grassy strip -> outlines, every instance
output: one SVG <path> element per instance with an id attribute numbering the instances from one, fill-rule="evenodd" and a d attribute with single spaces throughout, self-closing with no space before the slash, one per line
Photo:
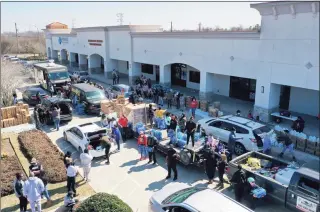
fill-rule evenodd
<path id="1" fill-rule="evenodd" d="M 46 200 L 42 200 L 42 206 L 43 212 L 49 212 L 55 210 L 60 207 L 63 208 L 63 200 L 65 195 L 67 191 L 66 186 L 66 182 L 59 182 L 61 183 L 48 184 L 48 188 L 52 201 L 52 205 L 46 205 Z M 10 134 L 2 135 L 3 138 L 5 136 L 10 137 L 11 143 L 18 158 L 24 169 L 28 174 L 29 164 L 27 158 L 23 154 L 20 148 L 18 140 L 18 134 Z M 17 197 L 13 194 L 1 198 L 1 212 L 19 212 L 19 201 Z M 95 192 L 89 184 L 85 184 L 79 175 L 76 180 L 77 182 L 77 194 L 79 194 L 78 199 L 82 199 L 93 195 Z M 27 208 L 30 208 L 29 204 Z"/>

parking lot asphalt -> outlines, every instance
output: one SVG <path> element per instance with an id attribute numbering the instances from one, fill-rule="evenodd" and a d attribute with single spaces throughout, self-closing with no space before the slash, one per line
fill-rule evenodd
<path id="1" fill-rule="evenodd" d="M 206 176 L 204 172 L 203 168 L 178 166 L 178 178 L 177 182 L 173 182 L 172 179 L 165 180 L 167 173 L 164 155 L 157 153 L 157 165 L 147 164 L 148 160 L 139 161 L 139 154 L 137 148 L 136 140 L 130 140 L 125 143 L 121 143 L 121 151 L 110 155 L 111 164 L 106 166 L 104 158 L 93 159 L 89 183 L 96 192 L 105 192 L 119 196 L 124 201 L 130 205 L 135 212 L 148 212 L 148 207 L 149 199 L 155 191 L 159 190 L 164 186 L 170 183 L 179 183 L 187 184 L 193 186 L 203 186 L 214 189 L 218 181 L 217 176 L 213 185 L 208 185 Z M 70 126 L 90 122 L 99 123 L 100 117 L 78 116 L 76 114 L 71 122 L 63 124 L 58 132 L 51 126 L 44 126 L 43 129 L 55 144 L 64 152 L 70 151 L 74 160 L 79 159 L 79 152 L 68 142 L 63 139 L 63 128 Z M 287 211 L 284 207 L 277 205 L 263 202 L 256 210 L 262 212 L 271 210 L 280 211 Z M 226 188 L 221 192 L 233 198 L 234 198 L 233 192 Z M 83 175 L 82 169 L 79 166 L 79 161 L 75 162 L 80 170 L 80 174 Z"/>

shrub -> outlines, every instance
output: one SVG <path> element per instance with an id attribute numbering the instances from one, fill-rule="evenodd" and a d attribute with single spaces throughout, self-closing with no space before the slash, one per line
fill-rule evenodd
<path id="1" fill-rule="evenodd" d="M 94 195 L 83 201 L 80 205 L 76 210 L 76 212 L 87 212 L 91 211 L 98 212 L 133 212 L 133 211 L 129 206 L 116 196 L 105 193 L 98 193 Z"/>
<path id="2" fill-rule="evenodd" d="M 1 159 L 1 197 L 14 193 L 13 185 L 13 181 L 14 181 L 16 173 L 24 173 L 24 172 L 17 157 L 15 155 L 13 156 L 5 156 L 7 157 Z"/>
<path id="3" fill-rule="evenodd" d="M 63 161 L 63 155 L 44 132 L 37 130 L 32 130 L 30 131 L 26 131 L 19 134 L 18 138 L 22 151 L 26 157 L 30 161 L 33 157 L 37 159 L 42 165 L 47 175 L 49 182 L 54 183 L 66 181 L 66 174 L 65 167 Z"/>

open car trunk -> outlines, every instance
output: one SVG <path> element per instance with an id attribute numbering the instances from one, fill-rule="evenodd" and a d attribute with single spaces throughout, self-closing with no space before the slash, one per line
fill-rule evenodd
<path id="1" fill-rule="evenodd" d="M 89 140 L 88 148 L 90 156 L 91 154 L 94 158 L 98 157 L 105 156 L 105 147 L 104 149 L 101 145 L 101 141 L 99 135 L 101 134 L 106 135 L 106 129 L 101 129 L 103 130 L 94 131 L 96 132 L 91 132 L 87 133 L 87 136 Z M 115 145 L 112 142 L 111 145 L 110 152 L 114 150 Z"/>
<path id="2" fill-rule="evenodd" d="M 61 102 L 59 103 L 58 104 L 58 105 L 61 110 L 61 115 L 68 115 L 72 113 L 71 109 L 69 108 L 71 108 L 69 104 L 70 103 L 65 102 Z"/>

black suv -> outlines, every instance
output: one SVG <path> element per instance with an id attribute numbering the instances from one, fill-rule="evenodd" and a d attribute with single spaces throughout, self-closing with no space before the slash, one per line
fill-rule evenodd
<path id="1" fill-rule="evenodd" d="M 84 110 L 86 114 L 100 115 L 101 108 L 100 104 L 101 100 L 105 100 L 106 98 L 104 91 L 89 84 L 83 83 L 79 83 L 81 84 L 74 84 L 73 83 L 70 97 L 72 100 L 76 94 L 78 97 L 78 101 L 84 105 Z"/>
<path id="2" fill-rule="evenodd" d="M 50 112 L 53 111 L 54 107 L 60 108 L 60 120 L 63 121 L 71 121 L 73 116 L 72 113 L 73 110 L 72 109 L 71 100 L 57 97 L 52 97 L 43 100 L 41 106 L 41 108 L 46 115 L 46 123 L 49 124 L 53 124 L 53 120 Z"/>

